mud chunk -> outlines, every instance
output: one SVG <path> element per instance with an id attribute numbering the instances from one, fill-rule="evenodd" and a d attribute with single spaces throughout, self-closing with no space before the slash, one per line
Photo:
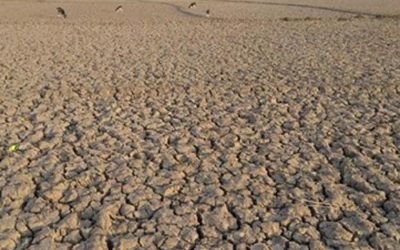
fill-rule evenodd
<path id="1" fill-rule="evenodd" d="M 44 227 L 55 222 L 59 220 L 59 212 L 57 211 L 44 211 L 40 214 L 35 214 L 30 216 L 27 220 L 27 224 L 31 230 L 35 231 L 39 230 Z"/>
<path id="2" fill-rule="evenodd" d="M 8 197 L 14 200 L 23 199 L 27 196 L 31 194 L 34 187 L 34 185 L 31 177 L 27 175 L 17 175 L 11 179 L 8 183 L 8 184 L 3 187 L 1 191 L 1 197 L 3 198 Z"/>
<path id="3" fill-rule="evenodd" d="M 1 219 L 0 217 L 0 233 L 1 233 L 8 230 L 8 229 L 13 228 L 16 223 L 16 217 L 14 216 L 9 215 L 5 214 Z"/>
<path id="4" fill-rule="evenodd" d="M 111 215 L 109 210 L 103 209 L 105 210 L 102 210 L 97 214 L 96 225 L 102 229 L 102 230 L 107 231 L 111 228 L 112 222 Z"/>
<path id="5" fill-rule="evenodd" d="M 38 213 L 42 212 L 46 205 L 47 201 L 40 197 L 38 198 L 31 198 L 27 203 L 24 209 L 26 211 L 28 211 L 32 213 Z"/>
<path id="6" fill-rule="evenodd" d="M 318 240 L 320 237 L 320 235 L 316 228 L 313 227 L 308 225 L 309 224 L 304 224 L 304 225 L 297 229 L 292 236 L 295 241 L 302 244 L 306 244 L 314 240 Z"/>
<path id="7" fill-rule="evenodd" d="M 34 244 L 36 244 L 46 238 L 54 239 L 55 235 L 56 235 L 54 231 L 50 228 L 49 227 L 45 227 L 43 228 L 35 234 L 35 236 L 32 242 Z"/>
<path id="8" fill-rule="evenodd" d="M 195 229 L 188 227 L 186 227 L 182 229 L 181 234 L 181 238 L 185 241 L 192 244 L 198 239 L 198 235 Z"/>
<path id="9" fill-rule="evenodd" d="M 400 199 L 392 199 L 384 203 L 384 207 L 386 211 L 390 213 L 391 212 L 395 214 L 400 214 Z"/>
<path id="10" fill-rule="evenodd" d="M 250 250 L 267 250 L 269 249 L 267 245 L 262 243 L 257 243 L 253 245 L 250 247 Z"/>
<path id="11" fill-rule="evenodd" d="M 52 238 L 46 238 L 44 239 L 43 239 L 36 245 L 31 246 L 29 249 L 32 250 L 52 249 L 57 249 L 56 246 L 56 244 Z"/>
<path id="12" fill-rule="evenodd" d="M 162 248 L 165 249 L 173 249 L 178 245 L 179 239 L 180 238 L 174 237 L 169 237 L 169 239 L 168 237 L 162 245 Z"/>
<path id="13" fill-rule="evenodd" d="M 167 208 L 163 208 L 156 211 L 153 217 L 158 223 L 163 224 L 175 224 L 177 223 L 173 210 Z"/>
<path id="14" fill-rule="evenodd" d="M 175 185 L 170 185 L 166 187 L 165 187 L 163 195 L 166 197 L 170 197 L 178 193 L 179 191 L 179 186 Z"/>
<path id="15" fill-rule="evenodd" d="M 104 250 L 108 250 L 106 238 L 105 236 L 99 235 L 94 234 L 89 238 L 83 247 L 85 247 L 82 249 L 89 249 Z"/>
<path id="16" fill-rule="evenodd" d="M 352 237 L 352 234 L 345 229 L 340 223 L 334 222 L 322 222 L 319 227 L 319 229 L 325 237 L 329 238 L 329 239 L 345 241 L 351 241 Z"/>
<path id="17" fill-rule="evenodd" d="M 6 232 L 4 233 L 0 233 L 0 249 L 14 249 L 16 245 L 16 240 L 18 239 L 18 235 L 19 234 L 10 232 Z"/>
<path id="18" fill-rule="evenodd" d="M 141 237 L 140 236 L 139 242 L 141 246 L 142 247 L 148 249 L 152 246 L 153 246 L 154 242 L 154 237 L 151 235 L 145 235 Z"/>
<path id="19" fill-rule="evenodd" d="M 123 204 L 121 207 L 120 211 L 121 215 L 122 215 L 130 219 L 133 219 L 134 217 L 135 207 L 131 205 L 127 204 Z"/>
<path id="20" fill-rule="evenodd" d="M 63 192 L 64 192 L 66 188 L 66 184 L 62 183 L 60 183 L 53 187 L 52 187 L 48 190 L 43 193 L 43 196 L 44 198 L 53 202 L 56 202 L 60 200 L 63 196 Z"/>
<path id="21" fill-rule="evenodd" d="M 369 240 L 370 244 L 376 249 L 395 250 L 398 245 L 398 242 L 391 238 L 388 238 L 385 234 L 378 232 L 379 233 L 375 233 Z"/>
<path id="22" fill-rule="evenodd" d="M 65 191 L 63 196 L 60 200 L 61 203 L 69 203 L 75 201 L 78 197 L 78 193 L 77 191 L 72 189 L 73 190 L 69 190 Z"/>
<path id="23" fill-rule="evenodd" d="M 287 241 L 284 237 L 280 236 L 273 236 L 267 243 L 269 247 L 273 250 L 284 250 Z"/>
<path id="24" fill-rule="evenodd" d="M 359 237 L 365 236 L 371 234 L 374 230 L 374 224 L 366 219 L 361 217 L 359 214 L 355 214 L 349 217 L 346 217 L 340 221 L 340 223 L 353 233 L 357 235 Z"/>
<path id="25" fill-rule="evenodd" d="M 39 141 L 43 139 L 44 135 L 43 131 L 41 130 L 39 130 L 37 131 L 29 137 L 30 142 L 34 144 L 39 142 Z"/>
<path id="26" fill-rule="evenodd" d="M 245 224 L 244 224 L 239 230 L 232 233 L 228 238 L 229 240 L 231 237 L 232 241 L 232 242 L 239 243 L 245 243 L 248 245 L 254 244 L 257 240 L 256 237 L 255 239 L 256 234 L 249 225 Z"/>
<path id="27" fill-rule="evenodd" d="M 241 115 L 240 113 L 240 118 L 245 119 L 249 124 L 253 124 L 257 122 L 257 118 L 255 114 L 251 113 L 242 113 Z"/>
<path id="28" fill-rule="evenodd" d="M 74 230 L 69 233 L 65 236 L 63 240 L 66 242 L 73 243 L 71 244 L 76 244 L 82 241 L 83 238 L 82 237 L 79 230 L 77 229 L 75 230 Z"/>
<path id="29" fill-rule="evenodd" d="M 146 202 L 140 202 L 138 207 L 137 211 L 134 212 L 136 218 L 141 219 L 148 219 L 152 215 L 154 210 L 150 203 Z"/>
<path id="30" fill-rule="evenodd" d="M 116 249 L 125 250 L 135 249 L 139 247 L 138 239 L 137 237 L 129 236 L 125 236 L 119 240 L 116 245 Z"/>
<path id="31" fill-rule="evenodd" d="M 261 225 L 262 231 L 264 233 L 269 237 L 277 236 L 281 234 L 282 230 L 280 227 L 280 224 L 276 222 L 266 222 Z"/>
<path id="32" fill-rule="evenodd" d="M 78 228 L 79 224 L 79 218 L 77 213 L 72 213 L 67 215 L 58 223 L 57 228 L 58 229 L 74 229 Z"/>
<path id="33" fill-rule="evenodd" d="M 309 246 L 310 250 L 319 250 L 324 249 L 326 248 L 324 244 L 322 244 L 324 243 L 318 240 L 312 240 L 311 242 L 310 240 Z"/>
<path id="34" fill-rule="evenodd" d="M 205 225 L 209 225 L 214 226 L 220 231 L 226 231 L 230 229 L 234 229 L 237 228 L 237 223 L 235 217 L 229 212 L 228 208 L 224 205 L 223 206 L 217 207 L 210 212 L 205 213 L 202 215 L 202 219 Z"/>

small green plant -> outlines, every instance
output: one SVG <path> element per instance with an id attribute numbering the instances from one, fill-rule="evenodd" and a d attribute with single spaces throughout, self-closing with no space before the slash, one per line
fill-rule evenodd
<path id="1" fill-rule="evenodd" d="M 13 153 L 17 152 L 19 150 L 20 144 L 18 143 L 14 144 L 13 144 L 9 146 L 8 151 L 8 152 Z"/>

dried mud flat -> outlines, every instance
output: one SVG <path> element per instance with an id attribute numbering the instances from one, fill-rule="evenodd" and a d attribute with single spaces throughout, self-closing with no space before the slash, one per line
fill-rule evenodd
<path id="1" fill-rule="evenodd" d="M 398 249 L 400 239 L 400 21 L 395 18 L 377 18 L 373 15 L 364 15 L 319 9 L 244 3 L 199 2 L 198 9 L 187 11 L 185 2 L 124 2 L 124 13 L 114 14 L 115 3 L 65 2 L 29 2 L 1 1 L 0 14 L 0 249 L 317 249 Z M 398 4 L 373 9 L 370 1 L 362 1 L 373 13 L 386 14 L 399 8 Z M 55 6 L 65 6 L 69 16 L 65 21 L 55 18 Z M 14 143 L 20 143 L 20 149 L 12 154 L 6 149 Z M 210 8 L 212 15 L 209 19 L 202 16 L 205 8 Z"/>

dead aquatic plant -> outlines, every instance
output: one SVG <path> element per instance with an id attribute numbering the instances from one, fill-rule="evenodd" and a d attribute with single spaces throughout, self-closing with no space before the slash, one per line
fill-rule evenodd
<path id="1" fill-rule="evenodd" d="M 313 205 L 320 206 L 324 206 L 336 208 L 339 208 L 339 206 L 337 206 L 337 205 L 326 202 L 315 201 L 306 199 L 300 199 L 301 202 L 306 203 Z"/>

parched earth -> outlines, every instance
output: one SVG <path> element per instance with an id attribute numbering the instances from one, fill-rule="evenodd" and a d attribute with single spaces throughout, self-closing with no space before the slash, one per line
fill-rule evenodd
<path id="1" fill-rule="evenodd" d="M 63 21 L 54 17 L 54 7 L 62 4 L 45 2 L 28 5 L 3 1 L 0 22 L 0 249 L 252 249 L 400 249 L 400 28 L 400 19 L 342 13 L 325 16 L 321 9 L 319 18 L 288 17 L 268 19 L 248 16 L 247 3 L 229 3 L 242 11 L 234 17 L 228 8 L 207 19 L 201 16 L 203 4 L 191 15 L 181 11 L 187 2 L 159 3 L 131 2 L 120 16 L 106 12 L 115 5 L 110 3 L 65 3 L 70 17 Z M 16 142 L 21 145 L 17 152 L 8 152 L 8 147 Z M 21 9 L 12 19 L 9 11 Z M 259 14 L 270 7 L 259 5 Z"/>

